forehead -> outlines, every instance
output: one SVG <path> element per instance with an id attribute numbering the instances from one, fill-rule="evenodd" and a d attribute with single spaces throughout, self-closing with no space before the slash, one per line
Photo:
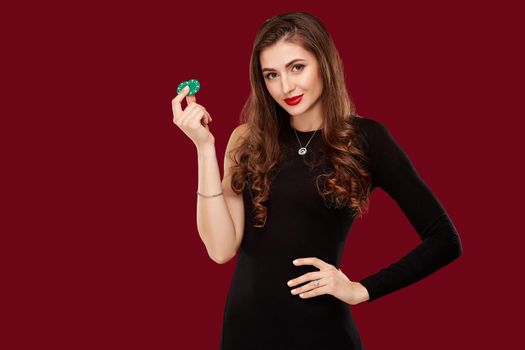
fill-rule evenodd
<path id="1" fill-rule="evenodd" d="M 273 68 L 277 69 L 282 67 L 283 69 L 286 63 L 294 59 L 298 58 L 305 59 L 311 61 L 315 60 L 315 56 L 311 53 L 298 44 L 280 41 L 262 50 L 259 57 L 261 66 L 263 68 Z"/>

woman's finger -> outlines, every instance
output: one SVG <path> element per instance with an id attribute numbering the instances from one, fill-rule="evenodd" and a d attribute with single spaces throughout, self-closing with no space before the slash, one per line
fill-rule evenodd
<path id="1" fill-rule="evenodd" d="M 296 259 L 292 262 L 297 266 L 302 265 L 312 265 L 320 269 L 321 270 L 331 267 L 333 267 L 333 265 L 329 264 L 318 258 L 314 257 L 308 257 L 304 258 L 300 258 Z"/>
<path id="2" fill-rule="evenodd" d="M 172 107 L 174 118 L 177 120 L 183 112 L 182 109 L 181 103 L 183 99 L 187 94 L 189 90 L 189 88 L 185 88 L 173 99 L 172 100 Z"/>
<path id="3" fill-rule="evenodd" d="M 190 117 L 194 111 L 199 109 L 203 106 L 201 106 L 196 103 L 190 103 L 185 109 L 183 115 L 180 119 L 180 124 L 185 125 L 186 122 Z"/>
<path id="4" fill-rule="evenodd" d="M 190 112 L 190 115 L 187 120 L 187 125 L 195 127 L 199 124 L 203 125 L 202 124 L 202 122 L 203 116 L 205 119 L 205 113 L 203 109 L 201 108 L 196 108 Z"/>
<path id="5" fill-rule="evenodd" d="M 326 279 L 322 278 L 314 280 L 313 280 L 308 283 L 296 288 L 291 290 L 290 292 L 294 295 L 310 291 L 314 289 L 322 287 L 326 285 Z"/>
<path id="6" fill-rule="evenodd" d="M 208 111 L 205 110 L 205 113 L 207 117 L 207 120 L 206 124 L 209 124 L 212 120 L 211 116 Z"/>
<path id="7" fill-rule="evenodd" d="M 196 102 L 196 95 L 188 95 L 190 96 L 186 96 L 186 100 L 187 104 L 190 104 L 192 102 Z"/>
<path id="8" fill-rule="evenodd" d="M 328 274 L 324 271 L 316 271 L 314 272 L 310 272 L 298 277 L 291 280 L 287 281 L 288 286 L 295 286 L 308 281 L 317 280 L 322 278 L 326 276 Z"/>
<path id="9" fill-rule="evenodd" d="M 308 298 L 317 296 L 325 294 L 329 294 L 329 288 L 326 286 L 321 286 L 323 287 L 316 288 L 308 291 L 302 292 L 299 295 L 299 297 L 304 298 Z"/>

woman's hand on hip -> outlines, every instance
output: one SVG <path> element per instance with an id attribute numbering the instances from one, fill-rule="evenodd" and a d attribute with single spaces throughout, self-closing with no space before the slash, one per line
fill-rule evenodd
<path id="1" fill-rule="evenodd" d="M 291 291 L 292 295 L 297 295 L 302 298 L 309 298 L 325 294 L 329 294 L 351 305 L 355 305 L 360 303 L 369 299 L 368 290 L 358 282 L 353 282 L 339 269 L 332 265 L 327 263 L 322 260 L 315 257 L 307 257 L 294 260 L 294 265 L 313 265 L 321 271 L 310 272 L 291 280 L 287 283 L 289 287 L 294 287 Z"/>

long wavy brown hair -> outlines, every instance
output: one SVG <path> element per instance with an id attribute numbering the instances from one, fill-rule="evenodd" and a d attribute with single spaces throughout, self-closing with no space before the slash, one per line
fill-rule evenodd
<path id="1" fill-rule="evenodd" d="M 299 45 L 316 56 L 325 88 L 321 95 L 323 115 L 322 137 L 328 151 L 326 155 L 335 170 L 316 176 L 316 187 L 321 196 L 338 207 L 347 206 L 351 209 L 353 217 L 361 216 L 368 210 L 371 187 L 371 177 L 365 152 L 359 147 L 358 134 L 354 118 L 358 118 L 345 84 L 343 63 L 332 39 L 322 23 L 316 17 L 304 12 L 290 12 L 267 19 L 257 32 L 251 55 L 249 68 L 251 92 L 241 112 L 240 124 L 247 123 L 248 131 L 237 146 L 231 150 L 230 156 L 233 160 L 232 173 L 232 188 L 238 195 L 249 185 L 252 193 L 257 193 L 252 198 L 255 227 L 262 227 L 266 224 L 267 208 L 263 203 L 269 198 L 269 191 L 272 175 L 277 169 L 281 153 L 278 136 L 280 127 L 290 120 L 290 116 L 271 96 L 265 86 L 260 60 L 261 51 L 281 40 Z"/>

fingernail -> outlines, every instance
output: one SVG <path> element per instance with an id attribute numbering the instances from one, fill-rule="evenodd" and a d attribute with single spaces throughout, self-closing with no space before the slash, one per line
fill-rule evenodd
<path id="1" fill-rule="evenodd" d="M 298 262 L 299 261 L 295 260 L 294 259 L 293 264 L 297 264 Z"/>

